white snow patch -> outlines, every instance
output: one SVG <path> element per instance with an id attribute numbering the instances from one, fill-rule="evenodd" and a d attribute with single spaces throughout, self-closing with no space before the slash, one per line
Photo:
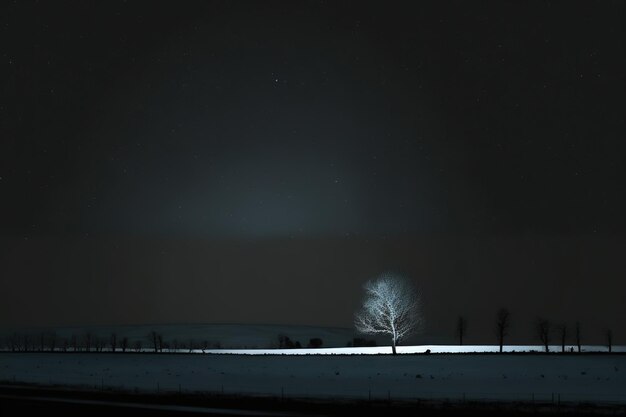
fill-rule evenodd
<path id="1" fill-rule="evenodd" d="M 229 354 L 250 355 L 364 355 L 391 354 L 391 346 L 378 346 L 376 347 L 338 348 L 298 349 L 223 349 L 193 350 L 194 353 Z M 421 345 L 419 346 L 398 346 L 396 351 L 400 354 L 422 354 L 427 352 L 432 353 L 494 353 L 499 352 L 499 346 L 495 345 Z M 536 345 L 510 345 L 502 347 L 504 352 L 545 352 L 545 347 Z M 582 352 L 608 352 L 608 347 L 599 345 L 585 345 L 581 346 Z M 562 348 L 560 345 L 550 345 L 550 352 L 561 352 Z M 626 346 L 613 346 L 613 352 L 626 352 Z M 566 353 L 572 349 L 576 350 L 575 346 L 566 345 Z"/>

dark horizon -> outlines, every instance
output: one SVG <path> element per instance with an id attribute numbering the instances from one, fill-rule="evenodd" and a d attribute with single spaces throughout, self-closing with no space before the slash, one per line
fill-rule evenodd
<path id="1" fill-rule="evenodd" d="M 0 6 L 4 38 L 0 108 L 0 289 L 6 300 L 0 304 L 0 327 L 150 323 L 183 321 L 296 324 L 349 327 L 362 295 L 361 284 L 388 270 L 402 273 L 422 288 L 428 334 L 453 338 L 457 315 L 469 319 L 467 343 L 492 343 L 496 309 L 505 306 L 512 311 L 512 340 L 534 342 L 533 321 L 542 316 L 556 323 L 581 321 L 589 338 L 602 344 L 605 330 L 613 329 L 615 344 L 626 341 L 620 327 L 626 314 L 623 254 L 626 249 L 626 160 L 624 86 L 624 2 L 489 2 L 479 5 L 460 2 L 243 2 L 214 1 L 176 3 L 63 1 L 43 4 L 28 1 Z"/>

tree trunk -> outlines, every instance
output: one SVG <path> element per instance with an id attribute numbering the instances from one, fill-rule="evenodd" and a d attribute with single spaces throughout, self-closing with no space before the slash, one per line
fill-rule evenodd
<path id="1" fill-rule="evenodd" d="M 392 351 L 393 355 L 396 355 L 397 354 L 396 347 L 396 342 L 395 338 L 392 338 Z"/>

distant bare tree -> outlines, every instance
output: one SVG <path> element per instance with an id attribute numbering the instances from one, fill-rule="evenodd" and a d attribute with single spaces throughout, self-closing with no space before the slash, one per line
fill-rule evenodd
<path id="1" fill-rule="evenodd" d="M 459 316 L 457 320 L 456 332 L 458 336 L 459 340 L 459 345 L 463 345 L 463 340 L 467 330 L 467 321 L 463 316 Z"/>
<path id="2" fill-rule="evenodd" d="M 575 332 L 576 342 L 579 354 L 581 351 L 581 326 L 580 322 L 577 321 L 575 325 Z"/>
<path id="3" fill-rule="evenodd" d="M 496 322 L 495 331 L 498 338 L 499 346 L 499 351 L 503 353 L 504 337 L 508 336 L 508 332 L 510 325 L 510 314 L 507 308 L 500 308 L 496 315 Z"/>
<path id="4" fill-rule="evenodd" d="M 45 347 L 45 333 L 43 332 L 41 332 L 39 337 L 40 341 L 39 351 L 43 352 Z"/>
<path id="5" fill-rule="evenodd" d="M 607 329 L 606 332 L 606 340 L 609 354 L 610 353 L 612 352 L 613 337 L 613 334 L 611 329 Z"/>
<path id="6" fill-rule="evenodd" d="M 549 352 L 549 340 L 551 327 L 551 323 L 546 319 L 540 318 L 537 322 L 536 328 L 538 337 L 544 346 L 546 352 Z"/>
<path id="7" fill-rule="evenodd" d="M 559 334 L 560 339 L 562 348 L 562 353 L 566 352 L 565 351 L 565 347 L 567 335 L 567 328 L 566 324 L 561 324 L 557 326 L 557 330 Z"/>
<path id="8" fill-rule="evenodd" d="M 93 340 L 93 336 L 92 335 L 89 331 L 85 333 L 84 338 L 84 346 L 86 351 L 89 352 L 90 352 Z"/>
<path id="9" fill-rule="evenodd" d="M 110 340 L 111 350 L 114 354 L 115 353 L 117 346 L 117 334 L 114 332 L 113 332 L 110 337 Z"/>
<path id="10" fill-rule="evenodd" d="M 102 352 L 106 345 L 106 342 L 104 338 L 100 337 L 95 337 L 94 339 L 94 343 L 96 351 L 98 352 Z"/>
<path id="11" fill-rule="evenodd" d="M 159 351 L 160 343 L 159 345 L 160 337 L 161 337 L 156 331 L 152 331 L 150 334 L 150 337 L 153 347 L 155 353 L 158 353 Z"/>
<path id="12" fill-rule="evenodd" d="M 396 354 L 396 346 L 398 342 L 413 332 L 421 330 L 424 321 L 421 311 L 421 295 L 410 282 L 395 275 L 384 274 L 377 279 L 367 282 L 364 286 L 366 294 L 360 311 L 355 314 L 355 326 L 358 331 L 365 334 L 387 334 L 391 337 L 392 353 Z"/>
<path id="13" fill-rule="evenodd" d="M 78 339 L 76 335 L 74 334 L 72 334 L 70 338 L 69 344 L 74 352 L 78 351 Z"/>
<path id="14" fill-rule="evenodd" d="M 54 352 L 56 348 L 57 342 L 57 336 L 55 332 L 50 332 L 47 337 L 49 350 L 52 352 Z"/>
<path id="15" fill-rule="evenodd" d="M 121 339 L 120 346 L 121 348 L 123 353 L 126 352 L 126 351 L 128 347 L 128 337 L 124 337 Z"/>
<path id="16" fill-rule="evenodd" d="M 291 349 L 295 347 L 295 345 L 291 338 L 285 335 L 282 334 L 278 336 L 279 344 L 279 348 L 282 349 Z M 209 343 L 205 341 L 206 345 L 207 344 Z"/>
<path id="17" fill-rule="evenodd" d="M 162 353 L 164 346 L 165 348 L 162 334 L 159 333 L 157 337 L 158 341 L 158 349 L 160 353 L 161 351 Z"/>
<path id="18" fill-rule="evenodd" d="M 142 344 L 141 340 L 136 340 L 134 344 L 134 348 L 136 352 L 141 352 L 142 348 Z"/>
<path id="19" fill-rule="evenodd" d="M 19 351 L 19 347 L 20 343 L 19 341 L 20 337 L 15 331 L 9 338 L 9 343 L 11 352 Z"/>
<path id="20" fill-rule="evenodd" d="M 323 340 L 320 338 L 311 338 L 308 343 L 307 348 L 321 348 L 323 345 Z"/>

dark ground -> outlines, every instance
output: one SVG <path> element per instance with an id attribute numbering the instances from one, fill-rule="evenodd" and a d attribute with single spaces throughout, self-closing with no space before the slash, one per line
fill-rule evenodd
<path id="1" fill-rule="evenodd" d="M 233 415 L 248 416 L 342 416 L 346 415 L 369 416 L 378 416 L 382 414 L 391 414 L 395 416 L 442 416 L 449 415 L 463 417 L 484 416 L 488 417 L 503 416 L 527 416 L 531 415 L 570 416 L 626 415 L 626 406 L 610 406 L 602 407 L 586 404 L 564 406 L 556 404 L 502 403 L 473 403 L 433 402 L 339 401 L 333 402 L 286 400 L 278 398 L 260 398 L 227 396 L 191 395 L 151 395 L 110 392 L 76 391 L 56 388 L 17 386 L 0 386 L 0 416 L 22 416 L 52 415 L 75 416 L 109 416 L 113 413 L 124 415 L 147 416 L 179 416 L 195 414 L 205 414 L 219 416 Z"/>

